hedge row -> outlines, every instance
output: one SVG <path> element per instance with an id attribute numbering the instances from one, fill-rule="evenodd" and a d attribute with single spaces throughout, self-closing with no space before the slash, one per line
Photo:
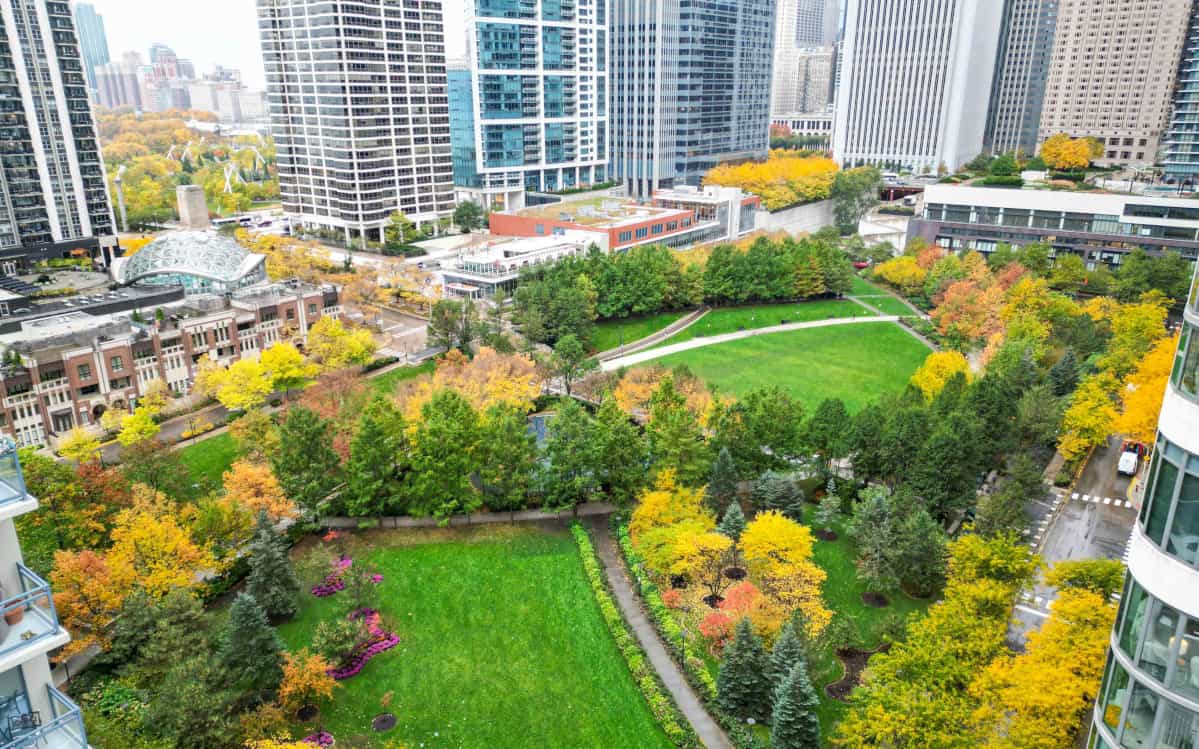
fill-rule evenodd
<path id="1" fill-rule="evenodd" d="M 626 623 L 609 590 L 602 568 L 588 534 L 580 524 L 576 523 L 570 528 L 579 548 L 584 568 L 602 615 L 633 677 L 656 719 L 672 743 L 681 749 L 700 749 L 702 745 L 690 724 L 681 714 L 662 686 L 655 671 L 633 635 L 629 631 Z"/>
<path id="2" fill-rule="evenodd" d="M 690 642 L 662 599 L 657 586 L 648 574 L 644 562 L 634 549 L 625 524 L 614 525 L 619 545 L 630 575 L 655 627 L 674 659 L 682 668 L 685 676 L 705 704 L 709 712 L 725 729 L 734 745 L 742 749 L 760 749 L 764 746 L 755 734 L 745 725 L 721 711 L 716 703 L 717 691 L 716 680 L 708 670 L 694 637 Z"/>

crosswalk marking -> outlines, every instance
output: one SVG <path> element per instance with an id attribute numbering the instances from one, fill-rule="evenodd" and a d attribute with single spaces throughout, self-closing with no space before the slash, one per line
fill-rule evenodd
<path id="1" fill-rule="evenodd" d="M 1080 494 L 1076 492 L 1071 495 L 1074 500 L 1078 500 L 1080 498 Z"/>

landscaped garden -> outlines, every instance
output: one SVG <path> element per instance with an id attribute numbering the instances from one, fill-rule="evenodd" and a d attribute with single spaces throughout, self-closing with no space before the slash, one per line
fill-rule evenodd
<path id="1" fill-rule="evenodd" d="M 499 526 L 466 530 L 379 531 L 322 544 L 323 551 L 306 545 L 295 556 L 328 560 L 330 551 L 340 548 L 362 575 L 381 575 L 374 589 L 382 630 L 398 635 L 399 644 L 379 653 L 354 676 L 341 680 L 332 700 L 321 706 L 320 718 L 297 726 L 297 735 L 315 733 L 318 727 L 332 734 L 340 745 L 379 746 L 384 739 L 401 740 L 411 747 L 520 747 L 541 746 L 666 747 L 671 745 L 656 723 L 605 625 L 584 573 L 576 545 L 567 532 Z M 355 604 L 347 588 L 322 597 L 303 592 L 298 615 L 279 629 L 288 649 L 313 648 L 314 633 L 325 623 L 343 620 Z M 385 734 L 376 733 L 371 722 L 383 712 L 395 715 L 396 726 Z"/>
<path id="2" fill-rule="evenodd" d="M 775 326 L 786 323 L 800 323 L 834 319 L 876 316 L 872 312 L 854 301 L 841 299 L 831 299 L 789 304 L 780 304 L 719 308 L 712 310 L 692 325 L 681 331 L 659 345 L 664 346 L 704 337 Z"/>
<path id="3" fill-rule="evenodd" d="M 669 367 L 685 363 L 695 375 L 724 393 L 739 396 L 763 386 L 777 385 L 798 399 L 810 412 L 825 398 L 841 398 L 852 413 L 887 393 L 901 391 L 929 353 L 929 349 L 895 324 L 888 323 L 837 326 L 773 333 L 690 350 L 654 360 L 652 365 Z"/>
<path id="4" fill-rule="evenodd" d="M 179 459 L 188 470 L 192 483 L 205 487 L 220 486 L 222 476 L 237 458 L 239 451 L 237 444 L 230 433 L 226 432 L 195 442 L 179 449 Z"/>
<path id="5" fill-rule="evenodd" d="M 627 345 L 665 329 L 688 313 L 680 311 L 674 311 L 649 316 L 605 321 L 596 324 L 592 344 L 597 353 L 615 349 L 622 345 Z"/>
<path id="6" fill-rule="evenodd" d="M 880 295 L 859 297 L 863 302 L 877 308 L 886 315 L 899 316 L 912 316 L 916 314 L 912 307 L 905 303 L 901 300 L 889 294 L 884 294 Z"/>

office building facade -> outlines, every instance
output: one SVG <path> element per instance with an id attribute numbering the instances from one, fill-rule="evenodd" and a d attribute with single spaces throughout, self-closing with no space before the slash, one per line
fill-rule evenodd
<path id="1" fill-rule="evenodd" d="M 996 154 L 1012 152 L 1030 157 L 1036 153 L 1045 89 L 1057 20 L 1057 8 L 1060 0 L 1008 0 L 1005 13 L 991 97 L 985 144 L 988 151 Z"/>
<path id="2" fill-rule="evenodd" d="M 511 2 L 504 0 L 472 0 L 466 3 L 467 53 L 471 92 L 470 145 L 454 143 L 462 152 L 474 148 L 475 168 L 456 172 L 455 187 L 473 192 L 481 204 L 517 208 L 524 205 L 524 192 L 555 192 L 603 183 L 608 180 L 608 48 L 607 3 L 603 0 L 552 0 Z M 461 116 L 454 128 L 456 142 L 467 137 Z"/>
<path id="3" fill-rule="evenodd" d="M 793 46 L 803 48 L 832 46 L 836 43 L 839 30 L 840 0 L 778 0 L 778 21 L 780 25 L 788 23 L 788 16 L 793 16 L 795 20 L 794 31 L 789 36 L 793 41 Z"/>
<path id="4" fill-rule="evenodd" d="M 97 89 L 96 69 L 110 61 L 110 57 L 103 17 L 95 9 L 94 5 L 87 3 L 76 3 L 74 7 L 80 45 L 89 87 L 94 93 Z"/>
<path id="5" fill-rule="evenodd" d="M 276 142 L 282 209 L 294 223 L 335 233 L 347 242 L 381 241 L 393 213 L 401 212 L 417 224 L 434 223 L 453 211 L 451 151 L 442 6 L 440 0 L 366 0 L 342 6 L 321 0 L 258 0 L 259 31 L 264 55 L 271 129 Z"/>
<path id="6" fill-rule="evenodd" d="M 1194 747 L 1199 739 L 1199 595 L 1199 451 L 1199 284 L 1195 285 L 1186 308 L 1176 361 L 1164 398 L 1153 457 L 1145 479 L 1145 496 L 1129 543 L 1128 572 L 1117 619 L 1111 635 L 1108 662 L 1094 712 L 1089 749 L 1130 749 L 1144 747 Z"/>
<path id="7" fill-rule="evenodd" d="M 647 198 L 658 188 L 701 183 L 704 174 L 718 163 L 764 158 L 768 156 L 775 16 L 775 0 L 696 0 L 687 4 L 663 0 L 611 0 L 610 6 L 612 171 L 632 195 Z"/>
<path id="8" fill-rule="evenodd" d="M 1153 163 L 1158 155 L 1159 141 L 1168 124 L 1174 83 L 1187 32 L 1193 0 L 1059 0 L 1055 38 L 1048 71 L 1038 142 L 1060 132 L 1075 137 L 1095 137 L 1105 145 L 1102 163 Z"/>
<path id="9" fill-rule="evenodd" d="M 992 0 L 914 0 L 900 4 L 889 0 L 848 0 L 834 133 L 834 158 L 846 167 L 872 163 L 886 168 L 930 172 L 952 170 L 978 155 L 983 147 L 987 111 L 1003 15 L 1003 3 Z"/>
<path id="10" fill-rule="evenodd" d="M 1173 179 L 1194 184 L 1199 176 L 1199 2 L 1192 7 L 1183 53 L 1180 59 L 1176 85 L 1173 96 L 1170 124 L 1164 140 L 1164 152 L 1163 159 L 1165 174 Z"/>
<path id="11" fill-rule="evenodd" d="M 108 260 L 116 243 L 114 224 L 97 134 L 88 97 L 87 81 L 70 5 L 56 0 L 0 0 L 0 96 L 7 104 L 0 113 L 0 139 L 5 145 L 0 171 L 0 274 L 10 274 L 15 266 L 36 259 L 62 257 L 75 248 L 86 248 Z"/>

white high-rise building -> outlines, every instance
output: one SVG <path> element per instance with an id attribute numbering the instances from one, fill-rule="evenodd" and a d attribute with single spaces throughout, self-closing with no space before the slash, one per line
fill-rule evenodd
<path id="1" fill-rule="evenodd" d="M 1152 461 L 1143 479 L 1145 497 L 1129 542 L 1127 578 L 1119 612 L 1111 637 L 1107 669 L 1094 711 L 1090 749 L 1191 748 L 1199 743 L 1199 280 L 1184 311 L 1184 324 L 1173 372 L 1164 397 Z"/>
<path id="2" fill-rule="evenodd" d="M 977 156 L 982 150 L 1004 3 L 991 0 L 848 0 L 834 135 L 834 158 L 845 166 L 872 164 L 927 172 L 954 168 Z"/>
<path id="3" fill-rule="evenodd" d="M 271 126 L 277 149 L 282 208 L 296 224 L 336 231 L 349 241 L 381 241 L 393 213 L 401 212 L 419 226 L 449 215 L 453 208 L 452 172 L 442 0 L 361 0 L 343 5 L 322 0 L 257 0 L 260 36 L 264 55 Z"/>
<path id="4" fill-rule="evenodd" d="M 524 191 L 553 192 L 590 186 L 608 181 L 608 33 L 605 0 L 542 0 L 538 2 L 498 3 L 493 0 L 465 0 L 467 76 L 451 75 L 452 95 L 469 99 L 472 111 L 460 109 L 456 100 L 451 108 L 455 156 L 455 187 L 481 204 L 516 209 L 524 206 Z"/>
<path id="5" fill-rule="evenodd" d="M 87 248 L 108 261 L 116 241 L 106 178 L 88 95 L 88 85 L 70 5 L 56 0 L 0 0 L 0 139 L 4 153 L 0 166 L 0 274 L 9 275 L 36 260 L 67 257 L 74 248 Z"/>
<path id="6" fill-rule="evenodd" d="M 46 747 L 50 749 L 88 749 L 87 739 L 80 709 L 55 687 L 47 653 L 70 642 L 70 636 L 58 621 L 49 584 L 24 565 L 14 519 L 37 509 L 38 500 L 27 494 L 18 461 L 16 444 L 7 435 L 0 438 L 0 748 Z"/>

